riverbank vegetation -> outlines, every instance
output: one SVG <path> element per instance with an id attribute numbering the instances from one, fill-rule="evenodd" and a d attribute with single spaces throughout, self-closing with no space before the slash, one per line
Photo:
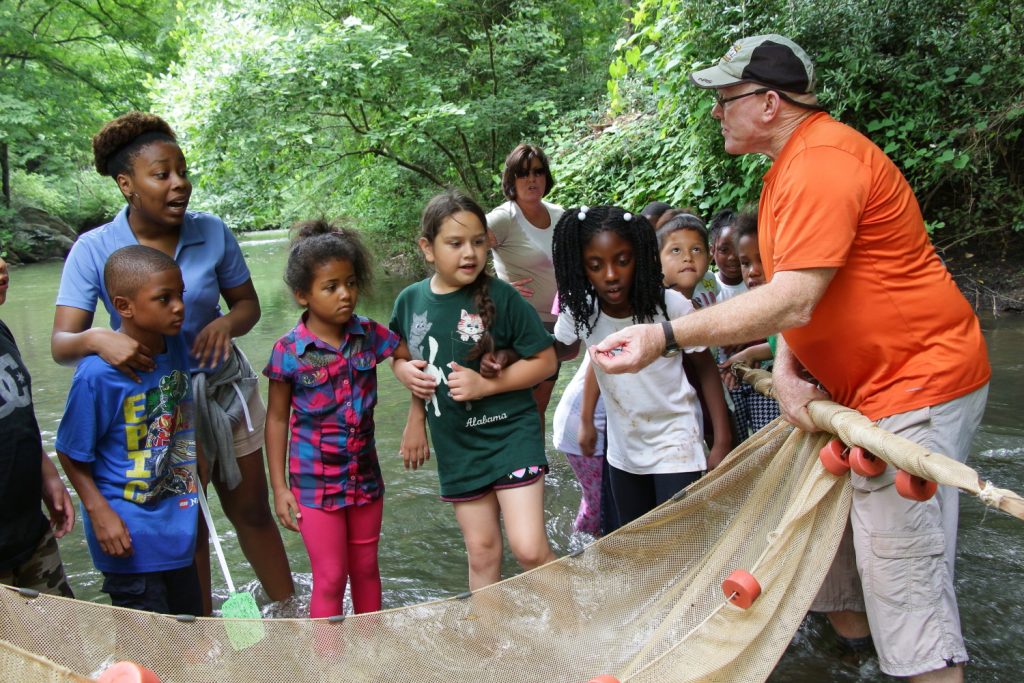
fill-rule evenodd
<path id="1" fill-rule="evenodd" d="M 175 2 L 168 0 L 22 0 L 0 6 L 0 155 L 5 173 L 0 235 L 9 249 L 18 239 L 17 208 L 37 205 L 80 229 L 98 223 L 121 203 L 115 187 L 89 170 L 89 137 L 104 120 L 133 107 L 163 114 L 180 133 L 197 184 L 192 206 L 218 213 L 239 230 L 285 225 L 314 214 L 351 216 L 386 252 L 409 250 L 423 199 L 447 183 L 465 187 L 487 205 L 500 201 L 498 177 L 505 153 L 521 140 L 539 142 L 550 152 L 558 184 L 552 198 L 564 204 L 612 201 L 636 208 L 653 198 L 712 210 L 755 200 L 766 160 L 725 155 L 707 93 L 688 85 L 688 72 L 720 57 L 732 38 L 769 31 L 789 34 L 817 59 L 820 98 L 835 116 L 869 134 L 902 168 L 917 192 L 936 243 L 943 247 L 992 245 L 1005 251 L 1024 232 L 1024 42 L 1021 7 L 992 0 L 766 0 L 762 2 L 651 0 L 251 0 Z"/>

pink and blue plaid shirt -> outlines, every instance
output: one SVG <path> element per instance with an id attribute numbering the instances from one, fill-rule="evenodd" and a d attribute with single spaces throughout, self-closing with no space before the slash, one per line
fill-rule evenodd
<path id="1" fill-rule="evenodd" d="M 305 313 L 295 328 L 276 342 L 263 374 L 272 380 L 286 382 L 292 387 L 289 456 L 290 487 L 301 505 L 328 510 L 370 502 L 383 494 L 384 484 L 375 448 L 373 410 L 377 402 L 376 364 L 393 354 L 401 338 L 386 327 L 366 318 L 353 315 L 347 324 L 340 348 L 336 348 L 317 337 L 305 326 Z"/>

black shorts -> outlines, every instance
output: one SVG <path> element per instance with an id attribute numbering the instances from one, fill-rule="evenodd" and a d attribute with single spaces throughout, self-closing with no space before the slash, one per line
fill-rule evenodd
<path id="1" fill-rule="evenodd" d="M 123 573 L 103 572 L 104 578 L 101 590 L 109 595 L 112 605 L 163 614 L 190 614 L 196 616 L 203 616 L 201 591 L 195 562 L 186 567 L 169 570 L 140 573 Z"/>
<path id="2" fill-rule="evenodd" d="M 483 487 L 461 494 L 456 494 L 451 496 L 441 495 L 443 501 L 452 503 L 473 501 L 484 497 L 493 490 L 511 489 L 529 485 L 546 474 L 549 469 L 547 465 L 539 465 L 519 469 L 500 478 L 496 481 Z"/>

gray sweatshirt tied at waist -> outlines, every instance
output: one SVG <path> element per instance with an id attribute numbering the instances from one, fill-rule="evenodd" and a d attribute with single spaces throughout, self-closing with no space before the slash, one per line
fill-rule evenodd
<path id="1" fill-rule="evenodd" d="M 251 432 L 253 428 L 247 403 L 254 392 L 258 392 L 258 377 L 241 350 L 233 342 L 230 355 L 214 373 L 195 372 L 192 379 L 195 414 L 196 441 L 208 464 L 211 478 L 215 476 L 230 489 L 236 488 L 242 479 L 234 451 L 233 428 L 239 424 L 245 424 Z"/>

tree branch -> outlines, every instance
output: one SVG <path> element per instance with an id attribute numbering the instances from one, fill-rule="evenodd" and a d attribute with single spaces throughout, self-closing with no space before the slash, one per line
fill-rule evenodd
<path id="1" fill-rule="evenodd" d="M 424 167 L 420 165 L 405 160 L 399 157 L 385 148 L 371 148 L 370 153 L 393 160 L 398 165 L 414 172 L 426 178 L 436 185 L 443 188 L 449 184 Z"/>
<path id="2" fill-rule="evenodd" d="M 482 184 L 478 175 L 472 158 L 468 140 L 461 128 L 457 126 L 456 130 L 462 141 L 463 147 L 467 162 L 473 175 L 477 190 L 477 195 L 483 195 L 485 189 Z"/>
<path id="3" fill-rule="evenodd" d="M 485 33 L 487 40 L 492 82 L 492 94 L 497 100 L 499 86 L 497 72 L 495 62 L 495 54 L 493 38 L 490 29 L 490 23 L 485 23 Z M 490 158 L 490 168 L 494 168 L 497 162 L 495 157 L 497 144 L 497 132 L 493 125 L 490 130 L 491 141 Z"/>
<path id="4" fill-rule="evenodd" d="M 332 159 L 318 166 L 318 170 L 322 170 L 338 162 L 347 157 L 371 155 L 389 159 L 401 167 L 420 175 L 439 187 L 445 187 L 448 183 L 434 174 L 428 169 L 420 165 L 402 158 L 384 147 L 372 147 L 336 154 Z"/>
<path id="5" fill-rule="evenodd" d="M 320 111 L 316 112 L 316 115 L 337 118 L 344 118 L 354 132 L 361 135 L 366 135 L 369 131 L 369 127 L 361 128 L 354 122 L 352 118 L 345 110 L 340 112 Z"/>
<path id="6" fill-rule="evenodd" d="M 398 18 L 388 9 L 376 3 L 370 2 L 364 3 L 373 11 L 382 17 L 396 29 L 407 42 L 411 42 L 412 38 L 406 31 Z"/>

